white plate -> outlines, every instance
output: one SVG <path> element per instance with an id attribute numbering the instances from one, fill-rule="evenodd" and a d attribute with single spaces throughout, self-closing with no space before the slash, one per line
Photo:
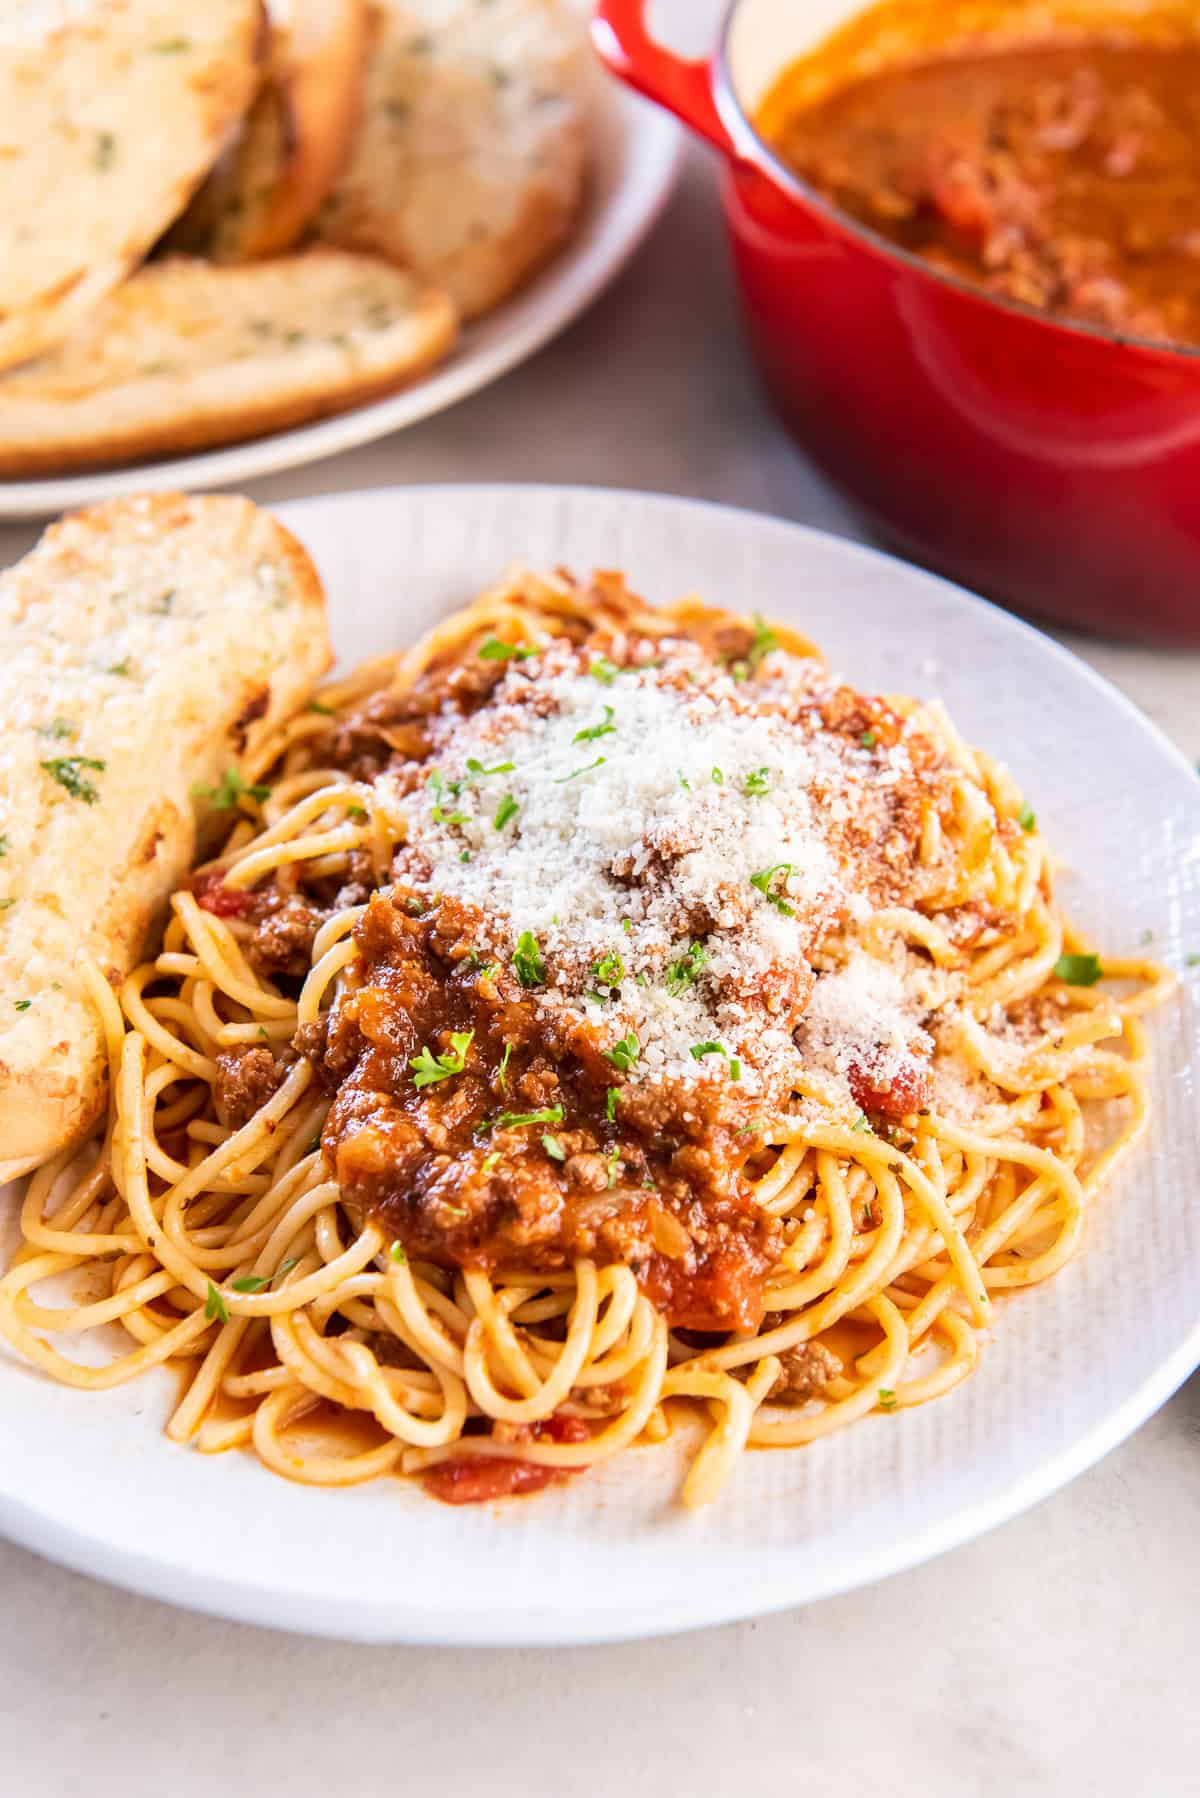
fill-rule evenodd
<path id="1" fill-rule="evenodd" d="M 229 487 L 318 460 L 378 439 L 441 411 L 492 382 L 529 357 L 572 322 L 618 274 L 648 234 L 668 198 L 680 161 L 683 134 L 667 113 L 640 100 L 595 69 L 589 197 L 578 230 L 564 250 L 517 296 L 465 330 L 450 357 L 423 379 L 389 397 L 309 425 L 207 453 L 64 478 L 0 482 L 0 519 L 41 517 L 120 494 L 148 490 Z"/>
<path id="2" fill-rule="evenodd" d="M 491 1644 L 598 1641 L 658 1633 L 792 1606 L 876 1579 L 964 1541 L 1042 1498 L 1111 1448 L 1163 1402 L 1200 1359 L 1199 1054 L 1193 987 L 1157 1021 L 1154 1136 L 1130 1169 L 1098 1202 L 1082 1256 L 1051 1284 L 1005 1302 L 976 1374 L 946 1399 L 894 1417 L 875 1416 L 809 1448 L 748 1455 L 719 1503 L 694 1516 L 674 1504 L 681 1467 L 672 1446 L 633 1451 L 565 1488 L 493 1508 L 446 1509 L 398 1480 L 337 1494 L 287 1484 L 239 1452 L 210 1459 L 167 1443 L 160 1430 L 178 1387 L 167 1375 L 101 1397 L 59 1389 L 0 1353 L 0 1529 L 52 1558 L 143 1592 L 241 1620 L 362 1639 Z M 943 693 L 966 733 L 1007 757 L 1070 871 L 1064 889 L 1075 916 L 1105 944 L 1129 946 L 1152 928 L 1158 951 L 1177 964 L 1200 947 L 1200 785 L 1182 759 L 1132 706 L 1071 656 L 1022 623 L 921 572 L 846 542 L 758 516 L 654 496 L 552 488 L 444 487 L 315 498 L 282 509 L 319 561 L 330 590 L 333 630 L 341 655 L 355 659 L 400 644 L 516 560 L 624 568 L 652 601 L 696 588 L 729 607 L 786 618 L 825 644 L 835 664 L 867 687 Z"/>

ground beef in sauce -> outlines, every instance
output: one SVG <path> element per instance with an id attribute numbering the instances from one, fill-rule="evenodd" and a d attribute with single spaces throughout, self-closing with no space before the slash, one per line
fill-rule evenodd
<path id="1" fill-rule="evenodd" d="M 310 1031 L 301 1045 L 336 1092 L 323 1139 L 345 1196 L 378 1217 L 412 1255 L 450 1266 L 558 1270 L 580 1256 L 629 1264 L 671 1321 L 699 1328 L 753 1328 L 762 1313 L 762 1281 L 779 1251 L 780 1227 L 755 1206 L 743 1170 L 754 1139 L 743 1133 L 754 1107 L 732 1087 L 688 1088 L 686 1098 L 663 1087 L 625 1086 L 618 1120 L 607 1118 L 606 1095 L 615 1080 L 595 1030 L 546 1018 L 507 968 L 491 971 L 472 947 L 483 921 L 471 908 L 449 899 L 419 917 L 408 908 L 415 894 L 373 897 L 357 929 L 361 973 L 320 1032 Z M 463 1072 L 418 1090 L 409 1064 L 424 1045 L 447 1045 L 450 1031 L 475 1031 Z M 562 1116 L 506 1128 L 493 1122 L 500 1114 L 553 1112 L 561 1106 Z"/>
<path id="2" fill-rule="evenodd" d="M 232 1128 L 239 1129 L 273 1096 L 285 1077 L 286 1069 L 267 1047 L 250 1046 L 220 1051 L 216 1057 L 217 1074 L 214 1083 L 214 1095 L 218 1111 Z"/>
<path id="3" fill-rule="evenodd" d="M 285 973 L 303 977 L 310 969 L 313 941 L 327 914 L 326 910 L 298 897 L 285 897 L 269 908 L 264 908 L 255 920 L 254 932 L 246 951 L 248 959 L 257 972 L 270 976 Z"/>
<path id="4" fill-rule="evenodd" d="M 999 48 L 896 67 L 840 86 L 814 106 L 789 97 L 795 77 L 786 74 L 763 110 L 759 126 L 785 162 L 849 213 L 912 252 L 1001 296 L 1121 332 L 1182 343 L 1200 343 L 1200 44 L 1165 47 L 1127 42 Z"/>
<path id="5" fill-rule="evenodd" d="M 767 1397 L 770 1401 L 800 1403 L 820 1395 L 829 1381 L 841 1375 L 844 1365 L 835 1353 L 818 1341 L 801 1344 L 780 1354 L 781 1370 Z"/>

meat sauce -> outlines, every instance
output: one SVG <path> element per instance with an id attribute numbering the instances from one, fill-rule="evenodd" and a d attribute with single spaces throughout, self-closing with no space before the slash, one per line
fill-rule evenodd
<path id="1" fill-rule="evenodd" d="M 399 887 L 373 897 L 355 931 L 360 957 L 353 987 L 301 1044 L 335 1095 L 323 1137 L 344 1196 L 380 1220 L 411 1256 L 450 1266 L 557 1271 L 581 1256 L 629 1264 L 672 1324 L 719 1330 L 756 1328 L 762 1314 L 762 1283 L 780 1248 L 778 1225 L 755 1205 L 744 1168 L 757 1147 L 755 1103 L 726 1087 L 677 1093 L 669 1083 L 648 1087 L 625 1083 L 603 1053 L 599 1032 L 575 1014 L 547 1019 L 509 967 L 488 961 L 479 948 L 482 914 L 449 897 L 428 909 L 415 891 Z M 418 1088 L 411 1065 L 427 1048 L 434 1057 L 453 1055 L 452 1036 L 472 1033 L 460 1072 Z"/>
<path id="2" fill-rule="evenodd" d="M 583 1469 L 542 1465 L 506 1457 L 457 1455 L 435 1464 L 422 1472 L 421 1479 L 427 1493 L 445 1503 L 459 1505 L 487 1502 L 542 1490 L 551 1485 L 564 1484 Z M 591 1433 L 582 1419 L 557 1414 L 543 1423 L 526 1427 L 527 1439 L 571 1443 L 585 1442 Z"/>
<path id="3" fill-rule="evenodd" d="M 1200 345 L 1200 45 L 1095 42 L 1036 46 L 927 57 L 843 84 L 811 104 L 802 64 L 783 78 L 763 107 L 758 127 L 785 163 L 847 212 L 915 255 L 990 291 L 1053 313 L 1151 339 Z"/>

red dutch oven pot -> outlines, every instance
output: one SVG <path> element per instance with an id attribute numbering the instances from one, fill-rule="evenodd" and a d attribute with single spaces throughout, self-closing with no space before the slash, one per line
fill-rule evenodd
<path id="1" fill-rule="evenodd" d="M 861 10 L 861 0 L 735 0 L 711 62 L 682 61 L 648 35 L 645 0 L 599 0 L 592 29 L 598 51 L 614 73 L 671 111 L 724 154 L 722 194 L 751 341 L 773 402 L 787 425 L 856 502 L 874 528 L 914 557 L 1007 604 L 1085 629 L 1148 642 L 1200 645 L 1200 353 L 1126 340 L 1100 328 L 1066 323 L 976 291 L 902 251 L 841 213 L 786 169 L 756 134 L 750 119 L 778 75 Z M 1114 17 L 1114 7 L 1097 0 L 1098 16 Z"/>

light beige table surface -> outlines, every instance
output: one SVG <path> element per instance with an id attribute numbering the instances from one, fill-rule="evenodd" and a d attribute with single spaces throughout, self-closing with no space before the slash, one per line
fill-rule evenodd
<path id="1" fill-rule="evenodd" d="M 298 1640 L 187 1615 L 101 1587 L 0 1543 L 0 1793 L 5 1798 L 230 1798 L 455 1794 L 723 1798 L 752 1792 L 974 1798 L 1092 1794 L 1171 1798 L 1200 1792 L 1200 1379 L 1119 1450 L 1057 1497 L 979 1542 L 869 1591 L 762 1622 L 629 1647 L 563 1651 L 371 1650 Z M 627 485 L 706 496 L 857 534 L 847 512 L 784 438 L 762 403 L 741 347 L 705 165 L 697 152 L 661 230 L 616 288 L 568 336 L 489 392 L 396 439 L 252 489 L 260 501 L 389 482 L 515 479 Z M 1146 653 L 1072 639 L 1072 646 L 1132 696 L 1194 759 L 1200 758 L 1200 657 Z M 0 562 L 22 551 L 33 532 L 0 530 Z"/>

